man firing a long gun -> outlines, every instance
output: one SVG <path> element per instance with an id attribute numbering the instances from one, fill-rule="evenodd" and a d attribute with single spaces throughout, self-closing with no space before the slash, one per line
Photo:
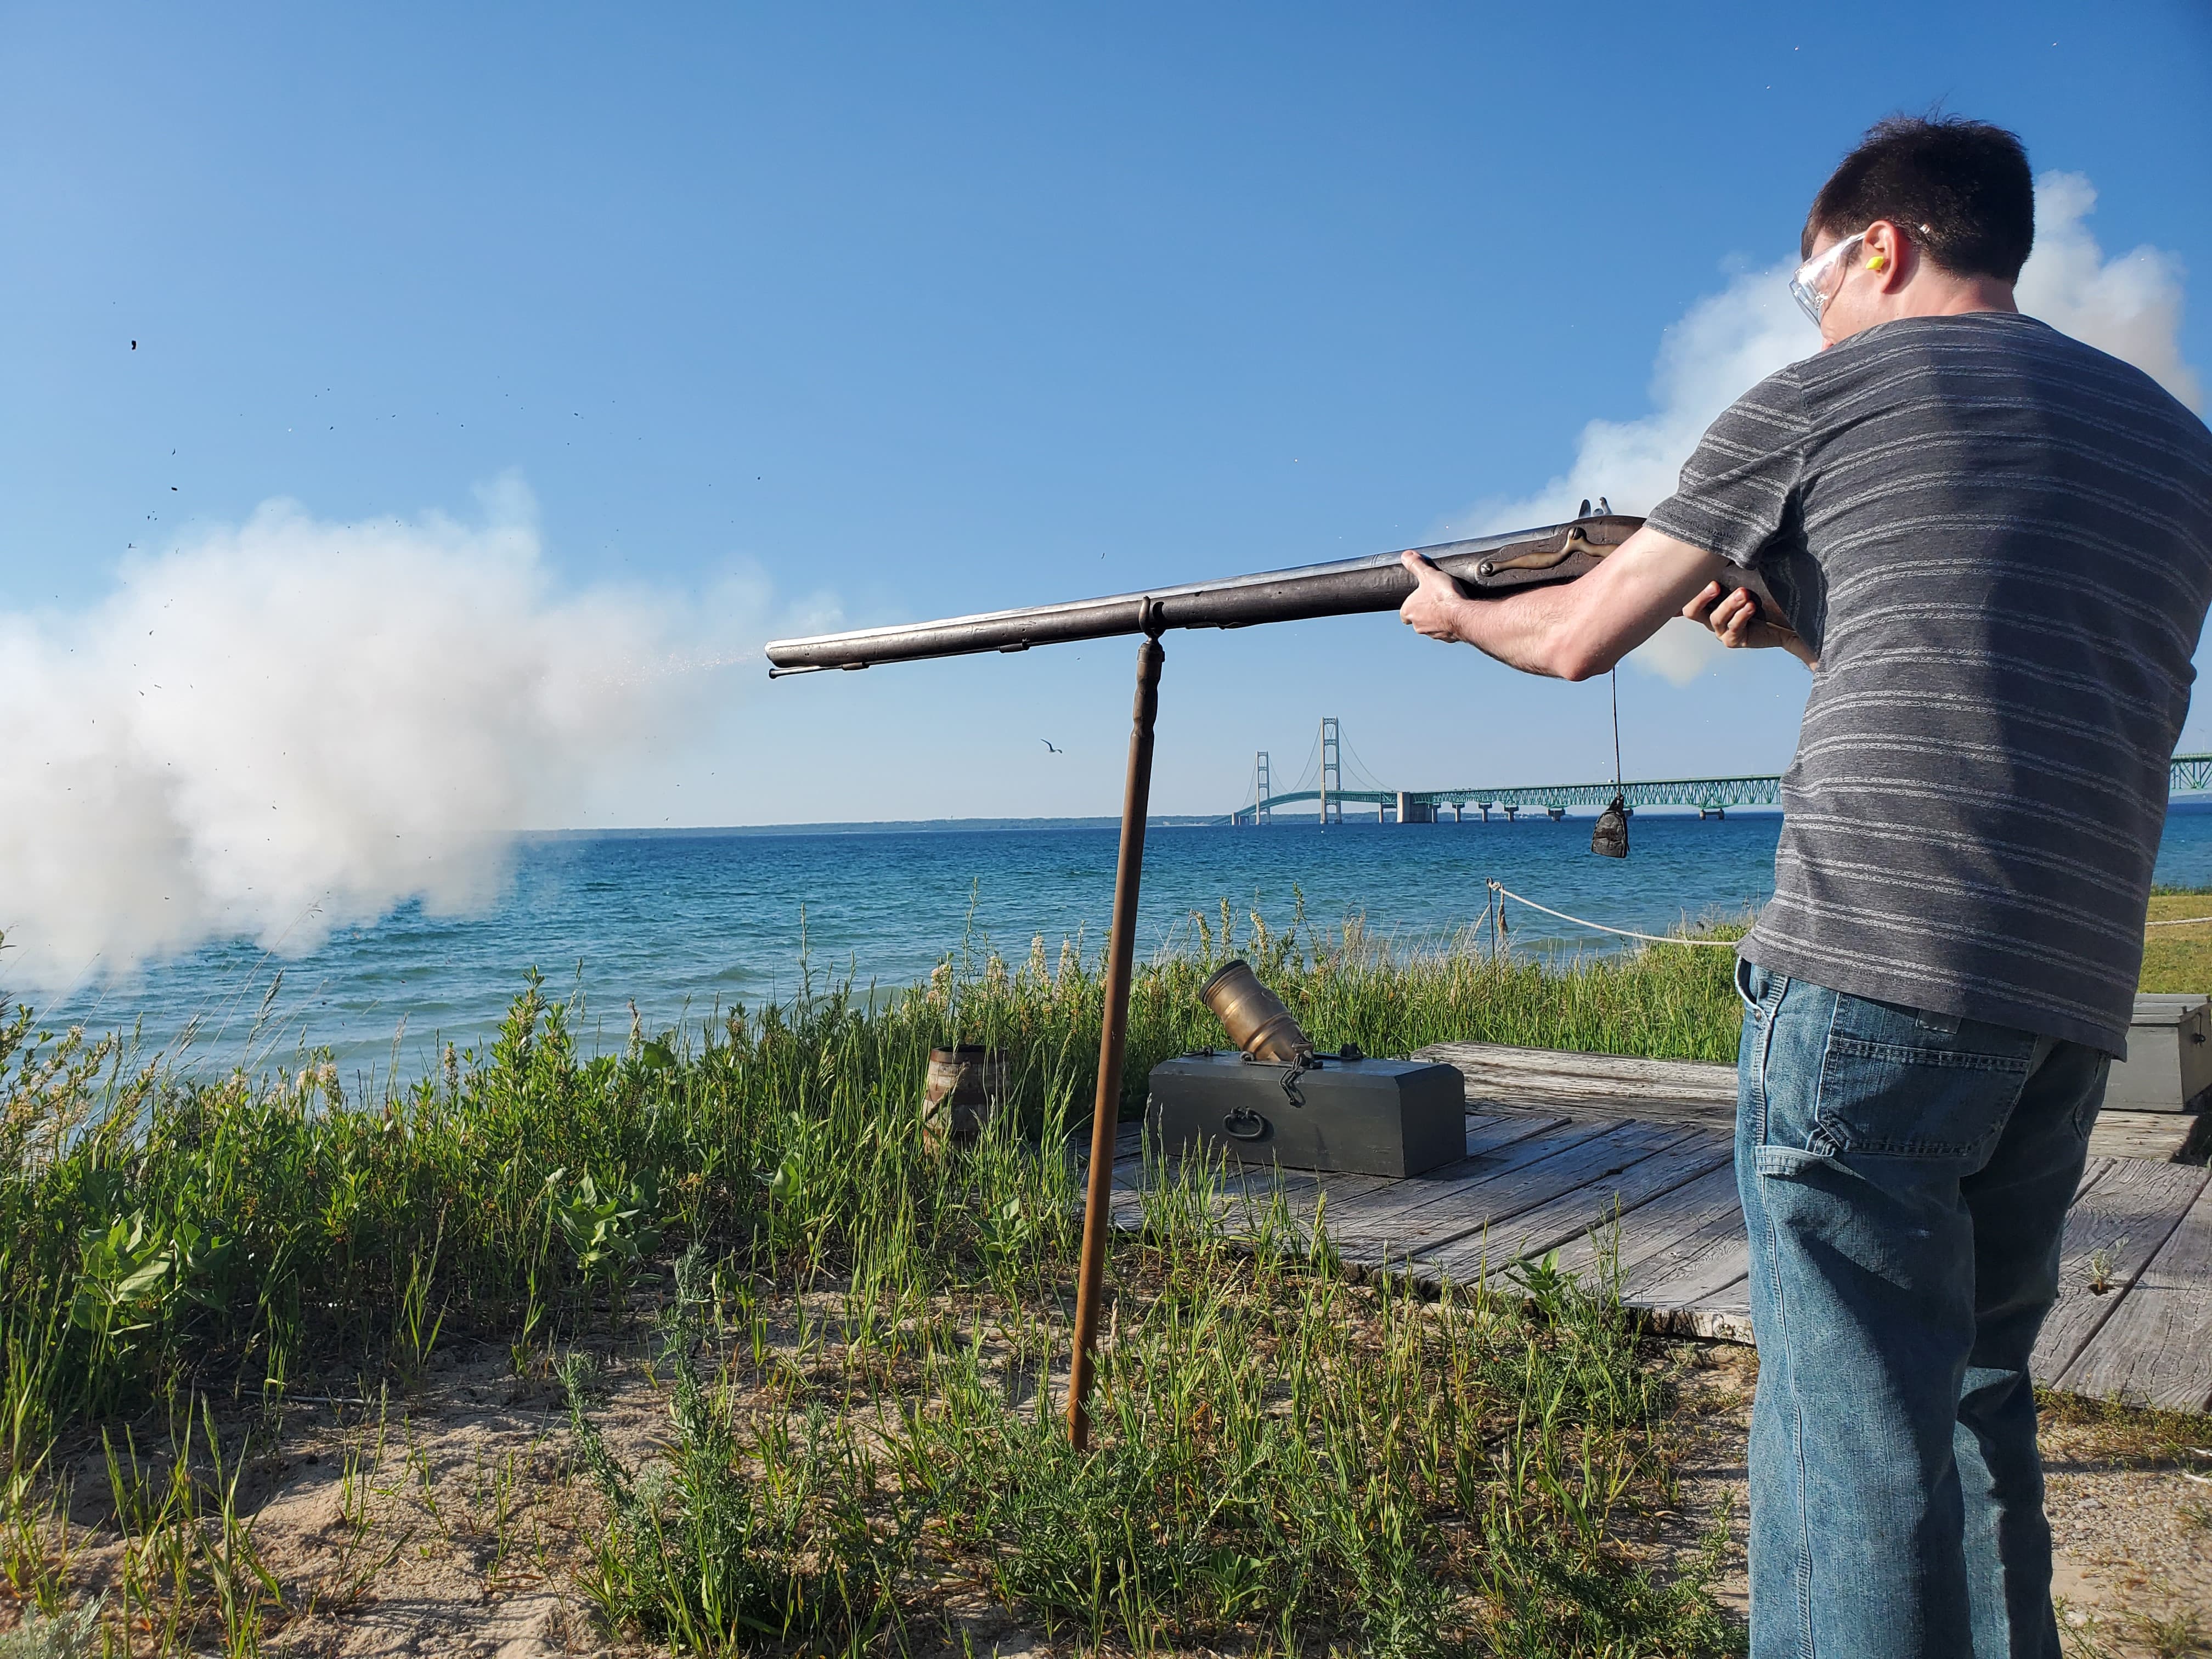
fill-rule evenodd
<path id="1" fill-rule="evenodd" d="M 1794 293 L 1820 325 L 1823 350 L 1760 381 L 1716 421 L 1650 520 L 1581 580 L 1497 598 L 1473 597 L 1417 554 L 1403 620 L 1429 637 L 1465 642 L 1523 671 L 1577 680 L 1607 670 L 1677 613 L 1709 624 L 1728 645 L 1790 648 L 1814 674 L 1784 799 L 1774 896 L 1741 949 L 1736 981 L 1744 1003 L 1736 1150 L 1760 1368 L 1750 1446 L 1753 1656 L 2053 1659 L 2059 1654 L 2029 1357 L 2058 1287 L 2059 1242 L 2112 1056 L 2124 1051 L 2168 782 L 2212 581 L 2212 433 L 2144 374 L 2017 313 L 2012 289 L 2033 242 L 2033 177 L 2017 137 L 1982 123 L 1898 118 L 1878 125 L 1822 185 L 1806 222 Z"/>

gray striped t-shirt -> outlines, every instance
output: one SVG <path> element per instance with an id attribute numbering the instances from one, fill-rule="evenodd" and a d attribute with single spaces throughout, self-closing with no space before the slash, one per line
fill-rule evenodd
<path id="1" fill-rule="evenodd" d="M 1768 377 L 1712 423 L 1651 526 L 1758 572 L 1820 659 L 1784 793 L 1775 894 L 1742 949 L 1759 966 L 1839 991 L 2123 1050 L 2139 969 L 2147 896 L 2167 800 L 2167 765 L 2188 708 L 2194 651 L 2212 594 L 2212 432 L 2142 372 L 2027 317 L 1990 313 L 1887 322 Z"/>

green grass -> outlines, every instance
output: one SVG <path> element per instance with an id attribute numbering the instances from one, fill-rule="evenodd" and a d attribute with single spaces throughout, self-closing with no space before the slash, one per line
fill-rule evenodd
<path id="1" fill-rule="evenodd" d="M 418 1365 L 444 1330 L 548 1334 L 616 1306 L 659 1233 L 762 1259 L 817 1265 L 853 1259 L 892 1227 L 948 1267 L 995 1248 L 955 1197 L 920 1179 L 910 1140 L 929 1048 L 957 1039 L 1007 1048 L 1023 1130 L 1081 1127 L 1094 1085 L 1101 978 L 1069 948 L 1050 962 L 1040 940 L 1018 965 L 992 956 L 872 1006 L 842 986 L 586 1057 L 573 1036 L 571 1013 L 532 974 L 489 1047 L 375 1100 L 345 1101 L 333 1068 L 192 1080 L 134 1060 L 121 1041 L 41 1031 L 27 1009 L 0 1028 L 0 1349 L 8 1356 L 0 1450 L 19 1457 L 61 1425 L 142 1409 L 173 1389 L 258 1389 L 358 1358 Z M 1148 1067 L 1167 1055 L 1222 1040 L 1195 992 L 1231 950 L 1245 954 L 1317 1040 L 1388 1054 L 1452 1038 L 1722 1060 L 1733 1054 L 1737 1013 L 1726 952 L 1660 949 L 1555 967 L 1455 949 L 1396 956 L 1357 934 L 1326 948 L 1291 932 L 1231 933 L 1201 921 L 1188 951 L 1143 969 L 1134 982 L 1124 1112 L 1139 1108 Z"/>
<path id="2" fill-rule="evenodd" d="M 1282 1217 L 1278 1247 L 1231 1253 L 1201 1194 L 1154 1200 L 1148 1237 L 1116 1246 L 1116 1340 L 1102 1371 L 1100 1447 L 1075 1458 L 1044 1405 L 1065 1351 L 1077 1236 L 1075 1170 L 1060 1149 L 1081 1131 L 1094 1076 L 1101 988 L 1096 964 L 1036 943 L 1025 961 L 951 959 L 927 984 L 882 999 L 835 986 L 588 1056 L 533 974 L 493 1043 L 374 1099 L 346 1101 L 331 1068 L 194 1080 L 136 1060 L 123 1042 L 43 1032 L 25 1012 L 0 1030 L 0 1455 L 10 1484 L 4 1582 L 54 1607 L 63 1600 L 40 1528 L 57 1442 L 128 1422 L 193 1420 L 195 1399 L 276 1402 L 314 1378 L 408 1389 L 461 1336 L 512 1347 L 518 1370 L 580 1340 L 636 1340 L 654 1316 L 678 1380 L 668 1464 L 625 1470 L 594 1438 L 587 1377 L 573 1375 L 578 1445 L 607 1505 L 592 1589 L 612 1622 L 700 1651 L 793 1638 L 904 1646 L 948 1582 L 1047 1623 L 1133 1647 L 1206 1639 L 1430 1652 L 1480 1639 L 1507 1653 L 1719 1652 L 1730 1639 L 1697 1589 L 1644 1578 L 1615 1523 L 1666 1500 L 1664 1390 L 1603 1295 L 1555 1287 L 1533 1316 L 1515 1298 L 1431 1304 L 1347 1285 Z M 1736 1004 L 1725 951 L 1667 950 L 1549 966 L 1460 948 L 1395 954 L 1365 939 L 1231 928 L 1226 908 L 1135 981 L 1127 1110 L 1155 1060 L 1220 1039 L 1194 993 L 1219 959 L 1245 954 L 1317 1039 L 1389 1054 L 1450 1037 L 1720 1060 L 1734 1051 Z M 972 1156 L 944 1157 L 923 1145 L 918 1108 L 928 1048 L 953 1040 L 1003 1046 L 1013 1058 L 1015 1106 Z M 176 1639 L 224 1640 L 238 1615 L 210 1605 Z"/>
<path id="3" fill-rule="evenodd" d="M 1662 1583 L 1622 1544 L 1624 1524 L 1674 1502 L 1671 1387 L 1601 1285 L 1543 1285 L 1534 1305 L 1481 1291 L 1426 1300 L 1401 1284 L 1348 1285 L 1280 1206 L 1232 1247 L 1200 1176 L 1153 1203 L 1143 1241 L 1118 1251 L 1115 1334 L 1101 1360 L 1091 1453 L 1069 1448 L 1049 1380 L 1065 1376 L 1066 1322 L 1035 1298 L 969 1295 L 909 1303 L 896 1334 L 855 1340 L 856 1304 L 792 1350 L 755 1347 L 704 1286 L 703 1258 L 686 1256 L 663 1328 L 675 1376 L 665 1464 L 628 1469 L 608 1453 L 593 1419 L 588 1366 L 568 1371 L 574 1432 L 611 1512 L 585 1583 L 612 1624 L 687 1651 L 717 1652 L 772 1639 L 806 1648 L 927 1645 L 945 1593 L 982 1596 L 1057 1639 L 1133 1651 L 1227 1647 L 1264 1652 L 1726 1655 L 1741 1644 L 1705 1589 L 1718 1554 Z"/>
<path id="4" fill-rule="evenodd" d="M 2212 922 L 2192 926 L 2168 926 L 2148 928 L 2139 988 L 2145 992 L 2212 994 Z M 2149 904 L 2149 920 L 2155 921 L 2184 921 L 2212 915 L 2212 890 L 2161 888 L 2154 890 Z"/>

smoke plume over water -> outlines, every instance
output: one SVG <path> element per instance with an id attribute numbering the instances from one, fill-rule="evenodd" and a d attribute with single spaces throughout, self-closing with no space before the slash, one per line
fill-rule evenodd
<path id="1" fill-rule="evenodd" d="M 610 589 L 562 593 L 544 565 L 528 494 L 511 482 L 485 491 L 480 523 L 432 516 L 350 526 L 319 521 L 293 503 L 269 503 L 246 522 L 125 566 L 111 596 L 89 612 L 59 617 L 0 613 L 0 703 L 12 716 L 11 764 L 0 769 L 0 981 L 9 995 L 55 992 L 217 939 L 243 935 L 295 951 L 414 897 L 437 912 L 469 910 L 496 896 L 517 828 L 568 823 L 592 775 L 617 763 L 667 704 L 704 680 L 681 653 L 673 601 Z"/>
<path id="2" fill-rule="evenodd" d="M 733 678 L 695 672 L 750 657 L 732 642 L 762 637 L 763 595 L 732 590 L 714 601 L 619 589 L 564 590 L 546 565 L 527 492 L 510 483 L 486 491 L 482 517 L 336 525 L 286 502 L 123 568 L 109 598 L 74 616 L 0 611 L 0 705 L 11 718 L 9 764 L 0 768 L 0 991 L 40 999 L 219 939 L 244 936 L 295 951 L 414 898 L 440 913 L 476 909 L 500 891 L 517 828 L 572 824 L 659 730 L 690 726 L 709 692 L 726 701 Z M 1483 501 L 1456 521 L 1462 534 L 1563 518 L 1586 495 L 1641 513 L 1662 500 L 1706 423 L 1746 386 L 1817 343 L 1785 292 L 1787 264 L 1743 275 L 1692 307 L 1661 341 L 1647 417 L 1589 422 L 1565 471 L 1525 500 Z M 2086 227 L 2095 191 L 2077 174 L 2040 180 L 2039 244 L 2019 289 L 2023 308 L 2141 366 L 2195 407 L 2203 388 L 2179 349 L 2183 274 L 2172 256 L 2147 247 L 2107 259 Z M 1700 673 L 1719 651 L 1702 630 L 1676 623 L 1631 659 L 1680 684 Z M 789 632 L 830 624 L 821 611 Z"/>
<path id="3" fill-rule="evenodd" d="M 1738 275 L 1723 291 L 1698 301 L 1662 338 L 1650 387 L 1654 413 L 1630 422 L 1594 419 L 1584 428 L 1570 468 L 1528 497 L 1480 502 L 1454 522 L 1454 534 L 1477 534 L 1565 518 L 1582 499 L 1606 495 L 1617 511 L 1644 514 L 1673 491 L 1679 471 L 1708 425 L 1735 398 L 1768 374 L 1819 349 L 1818 336 L 1786 291 L 1796 260 L 1793 258 L 1768 269 Z M 2097 199 L 2092 183 L 2079 173 L 2048 173 L 2037 180 L 2037 241 L 2015 291 L 2021 310 L 2142 368 L 2192 409 L 2203 410 L 2202 382 L 2182 356 L 2179 334 L 2184 298 L 2183 270 L 2177 257 L 2147 246 L 2107 258 L 2085 222 Z M 1628 659 L 1676 684 L 1686 684 L 1717 659 L 1723 649 L 1706 630 L 1678 619 Z"/>

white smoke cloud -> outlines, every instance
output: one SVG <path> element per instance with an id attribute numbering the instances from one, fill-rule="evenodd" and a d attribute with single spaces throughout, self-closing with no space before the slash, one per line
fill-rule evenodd
<path id="1" fill-rule="evenodd" d="M 0 703 L 11 715 L 10 764 L 0 769 L 0 973 L 11 994 L 55 992 L 220 938 L 247 935 L 288 950 L 309 948 L 334 927 L 371 921 L 413 896 L 441 913 L 481 907 L 498 893 L 517 829 L 564 821 L 597 769 L 619 761 L 646 725 L 730 656 L 686 650 L 678 618 L 699 608 L 611 588 L 562 594 L 544 563 L 528 492 L 510 480 L 483 492 L 482 521 L 466 525 L 440 515 L 352 526 L 316 520 L 293 502 L 267 503 L 246 522 L 125 566 L 106 600 L 73 617 L 0 613 Z"/>
<path id="2" fill-rule="evenodd" d="M 2066 333 L 2140 368 L 2192 410 L 2204 410 L 2203 383 L 2180 353 L 2180 327 L 2185 300 L 2184 268 L 2179 256 L 2144 245 L 2107 260 L 2084 222 L 2094 209 L 2098 194 L 2086 175 L 2052 172 L 2038 179 L 2036 246 L 2015 289 L 2020 308 Z"/>
<path id="3" fill-rule="evenodd" d="M 1677 474 L 1706 428 L 1735 398 L 1765 375 L 1819 349 L 1819 336 L 1786 291 L 1795 258 L 1765 269 L 1735 276 L 1723 291 L 1700 300 L 1662 336 L 1650 386 L 1654 413 L 1632 422 L 1594 420 L 1584 428 L 1568 470 L 1526 498 L 1483 501 L 1452 522 L 1447 534 L 1474 535 L 1571 516 L 1582 499 L 1604 495 L 1619 512 L 1646 514 L 1674 489 Z M 2184 300 L 2183 268 L 2178 257 L 2146 246 L 2107 259 L 2084 222 L 2097 198 L 2087 178 L 2054 171 L 2037 180 L 2037 242 L 2015 291 L 2021 310 L 2143 369 L 2192 408 L 2202 408 L 2201 382 L 2181 355 L 2179 331 Z M 1627 659 L 1677 685 L 1687 684 L 1725 653 L 1708 631 L 1677 618 Z"/>

